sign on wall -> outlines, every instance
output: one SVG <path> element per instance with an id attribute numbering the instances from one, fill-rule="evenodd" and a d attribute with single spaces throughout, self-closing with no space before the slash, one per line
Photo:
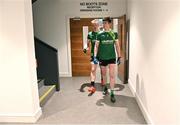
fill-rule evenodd
<path id="1" fill-rule="evenodd" d="M 83 12 L 94 12 L 92 11 L 97 12 L 103 12 L 103 11 L 107 12 L 108 10 L 108 2 L 80 2 L 80 11 Z"/>
<path id="2" fill-rule="evenodd" d="M 83 26 L 83 49 L 85 49 L 89 46 L 87 46 L 87 40 L 88 42 L 87 38 L 88 34 L 89 30 L 88 32 L 88 26 Z"/>

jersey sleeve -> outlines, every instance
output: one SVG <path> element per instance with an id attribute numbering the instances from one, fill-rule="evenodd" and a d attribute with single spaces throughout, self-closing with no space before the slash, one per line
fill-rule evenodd
<path id="1" fill-rule="evenodd" d="M 87 38 L 88 39 L 90 40 L 91 38 L 91 36 L 89 32 Z"/>
<path id="2" fill-rule="evenodd" d="M 101 38 L 99 37 L 101 37 L 100 32 L 97 36 L 97 40 L 95 41 L 100 42 Z"/>
<path id="3" fill-rule="evenodd" d="M 114 33 L 115 37 L 115 40 L 119 39 L 118 38 L 118 33 L 116 32 Z"/>

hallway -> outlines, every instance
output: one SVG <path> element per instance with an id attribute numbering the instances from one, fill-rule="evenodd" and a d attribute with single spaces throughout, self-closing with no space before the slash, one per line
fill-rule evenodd
<path id="1" fill-rule="evenodd" d="M 56 124 L 96 124 L 144 124 L 146 123 L 144 118 L 136 102 L 136 101 L 127 85 L 121 84 L 117 84 L 115 88 L 116 92 L 115 91 L 116 95 L 117 102 L 114 104 L 110 103 L 109 96 L 103 96 L 101 91 L 101 87 L 98 83 L 96 84 L 97 88 L 97 90 L 95 94 L 91 96 L 88 96 L 88 91 L 87 93 L 89 77 L 72 77 L 70 78 L 60 78 L 61 84 L 61 88 L 60 92 L 54 94 L 53 96 L 46 104 L 42 109 L 43 113 L 37 123 L 42 124 L 48 124 L 46 123 Z"/>
<path id="2" fill-rule="evenodd" d="M 180 0 L 95 0 L 97 1 L 84 0 L 0 0 L 0 81 L 1 85 L 0 90 L 0 124 L 28 124 L 41 125 L 48 124 L 52 125 L 57 124 L 117 124 L 134 124 L 165 125 L 180 125 L 180 76 L 180 48 Z M 89 77 L 73 77 L 72 57 L 73 50 L 77 49 L 77 55 L 83 54 L 84 46 L 81 44 L 86 43 L 82 36 L 84 32 L 80 33 L 83 29 L 90 30 L 85 23 L 83 27 L 79 28 L 79 23 L 74 24 L 75 28 L 71 30 L 71 24 L 70 19 L 77 20 L 84 18 L 93 18 L 97 19 L 109 17 L 114 19 L 124 16 L 124 24 L 128 24 L 123 28 L 122 22 L 116 21 L 113 22 L 111 31 L 120 33 L 119 40 L 126 39 L 119 43 L 127 46 L 120 48 L 126 53 L 120 65 L 126 69 L 126 76 L 119 73 L 122 70 L 118 69 L 119 77 L 126 79 L 127 84 L 123 84 L 119 81 L 116 81 L 117 84 L 115 89 L 116 103 L 114 104 L 110 102 L 110 96 L 102 96 L 102 89 L 99 82 L 96 84 L 97 90 L 94 95 L 88 96 Z M 37 45 L 35 38 L 40 40 L 45 43 L 38 49 L 39 51 L 37 55 Z M 77 43 L 71 44 L 72 39 L 71 35 L 74 30 L 74 38 Z M 42 47 L 49 46 L 53 51 L 42 49 Z M 77 72 L 82 69 L 86 70 L 89 68 L 85 67 L 78 67 Z M 77 56 L 76 61 L 82 60 L 81 66 L 85 61 Z M 120 28 L 113 28 L 120 24 Z M 40 87 L 48 88 L 46 91 Z M 86 60 L 89 65 L 88 56 Z M 45 105 L 42 104 L 49 99 Z M 44 59 L 50 56 L 53 58 Z M 100 77 L 96 80 L 100 82 Z M 58 83 L 60 77 L 60 87 Z M 39 89 L 43 90 L 43 95 Z M 87 38 L 85 33 L 84 38 Z"/>

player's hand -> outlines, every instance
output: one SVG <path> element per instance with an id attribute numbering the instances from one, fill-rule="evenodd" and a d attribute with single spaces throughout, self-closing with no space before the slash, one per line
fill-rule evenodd
<path id="1" fill-rule="evenodd" d="M 95 56 L 93 59 L 94 64 L 98 64 L 98 60 Z"/>
<path id="2" fill-rule="evenodd" d="M 117 60 L 117 64 L 120 65 L 121 61 L 121 57 L 118 57 Z"/>
<path id="3" fill-rule="evenodd" d="M 86 53 L 87 53 L 87 49 L 83 49 L 83 52 Z"/>

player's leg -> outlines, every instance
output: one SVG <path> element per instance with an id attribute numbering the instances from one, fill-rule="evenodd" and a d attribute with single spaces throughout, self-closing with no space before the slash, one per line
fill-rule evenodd
<path id="1" fill-rule="evenodd" d="M 114 103 L 116 100 L 114 94 L 115 78 L 115 64 L 109 64 L 109 73 L 110 81 L 110 85 L 111 93 L 110 91 L 111 101 Z"/>
<path id="2" fill-rule="evenodd" d="M 102 70 L 100 65 L 100 71 L 101 75 L 100 73 L 101 77 L 101 86 L 104 86 L 105 84 L 104 80 L 103 82 Z"/>
<path id="3" fill-rule="evenodd" d="M 91 81 L 93 81 L 94 82 L 96 78 L 96 72 L 97 64 L 91 64 Z"/>
<path id="4" fill-rule="evenodd" d="M 101 65 L 101 73 L 103 80 L 103 93 L 105 96 L 108 92 L 108 89 L 106 84 L 107 80 L 106 71 L 107 73 L 107 66 L 105 65 Z"/>
<path id="5" fill-rule="evenodd" d="M 87 90 L 91 93 L 94 93 L 96 91 L 95 86 L 96 72 L 97 64 L 94 64 L 92 61 L 91 64 L 91 73 L 90 73 L 91 87 Z"/>

